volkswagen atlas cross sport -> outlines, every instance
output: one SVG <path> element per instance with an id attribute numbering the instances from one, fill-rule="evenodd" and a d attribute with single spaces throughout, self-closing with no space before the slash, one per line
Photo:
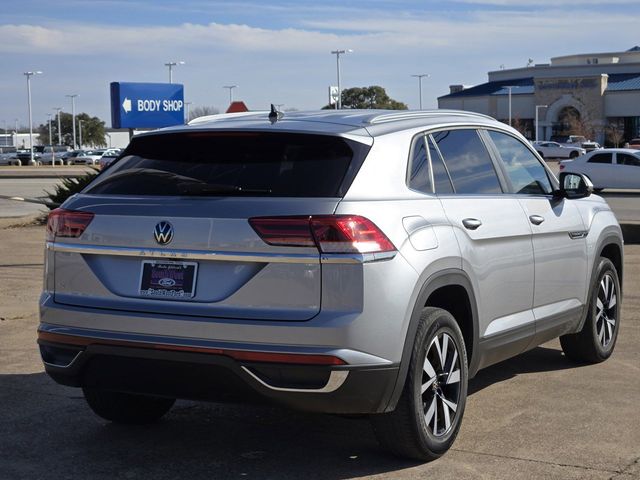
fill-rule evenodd
<path id="1" fill-rule="evenodd" d="M 397 455 L 428 460 L 440 456 L 452 445 L 461 425 L 469 381 L 479 369 L 514 356 L 558 336 L 568 359 L 597 363 L 611 356 L 619 330 L 623 259 L 621 230 L 611 210 L 583 175 L 563 172 L 559 183 L 526 140 L 513 129 L 487 116 L 455 111 L 394 112 L 350 110 L 283 114 L 271 112 L 206 117 L 182 126 L 136 135 L 119 159 L 48 217 L 45 274 L 38 339 L 46 371 L 59 383 L 82 388 L 89 406 L 100 416 L 113 422 L 142 423 L 157 420 L 180 398 L 246 402 L 261 399 L 311 411 L 340 414 L 369 414 L 380 443 Z"/>

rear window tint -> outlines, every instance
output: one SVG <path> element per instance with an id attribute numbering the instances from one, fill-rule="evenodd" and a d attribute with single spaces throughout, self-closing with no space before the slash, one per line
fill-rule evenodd
<path id="1" fill-rule="evenodd" d="M 257 132 L 189 132 L 146 136 L 133 139 L 121 158 L 101 174 L 83 193 L 93 194 L 134 195 L 192 195 L 317 197 L 337 197 L 345 194 L 369 150 L 367 145 L 339 137 L 319 135 Z"/>

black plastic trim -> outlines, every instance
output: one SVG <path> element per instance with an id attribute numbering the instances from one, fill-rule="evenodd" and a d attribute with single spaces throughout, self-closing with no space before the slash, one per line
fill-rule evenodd
<path id="1" fill-rule="evenodd" d="M 414 341 L 421 313 L 430 295 L 439 288 L 453 285 L 462 287 L 467 291 L 471 308 L 473 332 L 472 354 L 469 360 L 469 379 L 478 372 L 479 346 L 478 340 L 479 334 L 477 304 L 471 282 L 464 271 L 456 269 L 447 269 L 433 275 L 426 280 L 416 300 L 405 339 L 400 367 L 393 391 L 384 411 L 393 411 L 401 395 L 407 375 Z"/>

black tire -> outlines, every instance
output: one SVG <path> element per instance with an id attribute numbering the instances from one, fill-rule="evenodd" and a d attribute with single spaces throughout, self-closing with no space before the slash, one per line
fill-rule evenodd
<path id="1" fill-rule="evenodd" d="M 572 360 L 583 363 L 600 363 L 610 357 L 614 349 L 619 329 L 621 311 L 620 307 L 621 299 L 618 273 L 613 263 L 607 258 L 601 257 L 593 279 L 589 295 L 589 309 L 583 326 L 580 332 L 573 334 L 565 335 L 560 337 L 560 342 L 565 355 Z M 609 282 L 609 291 L 604 287 Z"/>
<path id="2" fill-rule="evenodd" d="M 463 336 L 455 319 L 449 312 L 438 308 L 426 307 L 422 312 L 415 338 L 408 372 L 403 391 L 395 410 L 388 413 L 372 415 L 371 420 L 378 441 L 385 449 L 398 456 L 425 461 L 437 459 L 451 447 L 459 431 L 466 402 L 468 376 L 467 359 Z M 444 361 L 440 360 L 444 355 L 434 356 L 434 342 L 438 342 L 438 353 L 445 350 Z M 452 404 L 452 399 L 456 399 L 456 408 L 446 407 L 445 399 Z M 439 431 L 438 417 L 445 428 Z M 432 360 L 427 368 L 426 356 Z M 454 352 L 449 345 L 449 341 L 453 341 Z M 429 367 L 433 374 L 426 373 Z M 421 389 L 426 385 L 424 395 Z"/>
<path id="3" fill-rule="evenodd" d="M 578 157 L 579 155 L 579 153 L 575 151 L 571 151 L 573 152 L 570 152 L 569 157 L 570 159 L 574 159 Z"/>
<path id="4" fill-rule="evenodd" d="M 538 153 L 540 157 L 544 159 L 544 154 L 542 152 L 538 151 L 536 152 Z"/>
<path id="5" fill-rule="evenodd" d="M 131 424 L 145 424 L 152 423 L 158 420 L 171 409 L 175 402 L 175 399 L 109 391 L 91 388 L 83 388 L 83 392 L 86 400 L 91 409 L 99 416 L 114 423 Z"/>

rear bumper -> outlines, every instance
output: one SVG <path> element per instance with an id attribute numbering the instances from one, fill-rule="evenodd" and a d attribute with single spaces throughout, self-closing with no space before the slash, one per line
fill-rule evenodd
<path id="1" fill-rule="evenodd" d="M 170 344 L 164 339 L 150 337 L 134 341 L 96 331 L 76 329 L 71 330 L 41 323 L 38 342 L 47 373 L 58 383 L 78 387 L 95 387 L 110 390 L 201 400 L 252 403 L 274 402 L 298 409 L 327 413 L 358 414 L 383 412 L 388 404 L 398 373 L 398 365 L 352 365 L 336 360 L 335 352 L 309 351 L 291 354 L 291 349 L 280 351 L 239 350 L 222 346 L 185 344 L 184 339 L 174 339 Z"/>

